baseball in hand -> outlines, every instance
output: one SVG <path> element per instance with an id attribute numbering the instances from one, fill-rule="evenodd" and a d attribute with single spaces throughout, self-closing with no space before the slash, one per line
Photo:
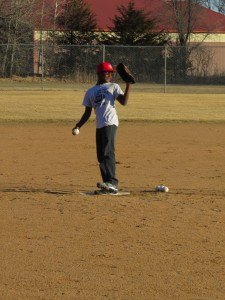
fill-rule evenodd
<path id="1" fill-rule="evenodd" d="M 78 128 L 74 128 L 72 131 L 73 135 L 78 135 L 79 133 L 80 132 Z"/>

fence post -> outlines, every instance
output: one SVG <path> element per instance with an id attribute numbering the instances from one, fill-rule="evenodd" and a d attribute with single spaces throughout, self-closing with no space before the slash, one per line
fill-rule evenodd
<path id="1" fill-rule="evenodd" d="M 164 66 L 164 93 L 166 93 L 167 83 L 167 45 L 165 45 L 165 51 Z"/>
<path id="2" fill-rule="evenodd" d="M 105 60 L 105 45 L 102 45 L 102 49 L 103 53 L 101 54 L 103 54 L 102 59 L 103 63 Z"/>
<path id="3" fill-rule="evenodd" d="M 44 89 L 44 49 L 43 42 L 42 40 L 41 49 L 41 61 L 42 65 L 41 63 L 42 69 L 41 67 L 42 72 L 41 77 L 41 87 L 43 91 Z"/>
<path id="4" fill-rule="evenodd" d="M 42 71 L 41 78 L 41 87 L 43 91 L 44 89 L 43 83 L 44 75 L 44 57 L 43 40 L 43 22 L 45 10 L 45 0 L 42 0 L 41 17 L 41 30 L 40 35 L 41 51 L 41 73 Z"/>

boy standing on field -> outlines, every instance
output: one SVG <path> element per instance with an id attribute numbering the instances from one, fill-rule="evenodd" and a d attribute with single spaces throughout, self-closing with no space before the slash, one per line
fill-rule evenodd
<path id="1" fill-rule="evenodd" d="M 71 132 L 75 135 L 75 129 L 79 129 L 87 122 L 91 115 L 92 109 L 93 107 L 96 115 L 96 143 L 97 157 L 103 182 L 98 182 L 96 186 L 100 189 L 97 193 L 102 194 L 118 194 L 118 180 L 115 173 L 116 168 L 115 153 L 115 143 L 116 131 L 119 124 L 117 113 L 115 107 L 115 101 L 117 100 L 122 105 L 126 105 L 128 101 L 130 87 L 130 83 L 126 83 L 125 93 L 123 92 L 119 85 L 115 83 L 111 83 L 112 74 L 114 70 L 112 66 L 109 62 L 103 62 L 97 66 L 97 84 L 88 90 L 85 95 L 83 102 L 85 110 L 80 120 L 75 126 Z"/>

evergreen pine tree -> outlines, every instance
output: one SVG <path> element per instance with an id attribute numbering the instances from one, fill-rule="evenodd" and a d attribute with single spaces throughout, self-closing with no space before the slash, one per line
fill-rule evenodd
<path id="1" fill-rule="evenodd" d="M 60 34 L 59 39 L 58 37 L 58 42 L 62 44 L 77 44 L 75 45 L 91 44 L 95 38 L 95 32 L 97 25 L 95 14 L 91 12 L 89 5 L 82 0 L 70 0 L 65 2 L 62 6 L 62 11 L 57 20 L 57 26 L 63 30 L 63 34 Z"/>
<path id="2" fill-rule="evenodd" d="M 103 33 L 103 43 L 108 44 L 133 45 L 164 45 L 167 41 L 166 35 L 162 32 L 155 31 L 156 19 L 152 18 L 149 12 L 147 12 L 142 9 L 136 9 L 134 1 L 133 0 L 128 3 L 128 6 L 120 5 L 117 9 L 119 14 L 114 17 L 113 22 L 113 26 L 109 28 L 111 33 Z"/>

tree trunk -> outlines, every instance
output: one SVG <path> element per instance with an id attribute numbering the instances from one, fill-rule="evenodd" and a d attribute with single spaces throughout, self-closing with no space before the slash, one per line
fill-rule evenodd
<path id="1" fill-rule="evenodd" d="M 6 66 L 7 62 L 8 54 L 10 48 L 11 34 L 11 21 L 9 22 L 8 31 L 8 36 L 7 40 L 6 49 L 2 64 L 2 75 L 3 77 L 7 77 L 7 73 Z"/>

